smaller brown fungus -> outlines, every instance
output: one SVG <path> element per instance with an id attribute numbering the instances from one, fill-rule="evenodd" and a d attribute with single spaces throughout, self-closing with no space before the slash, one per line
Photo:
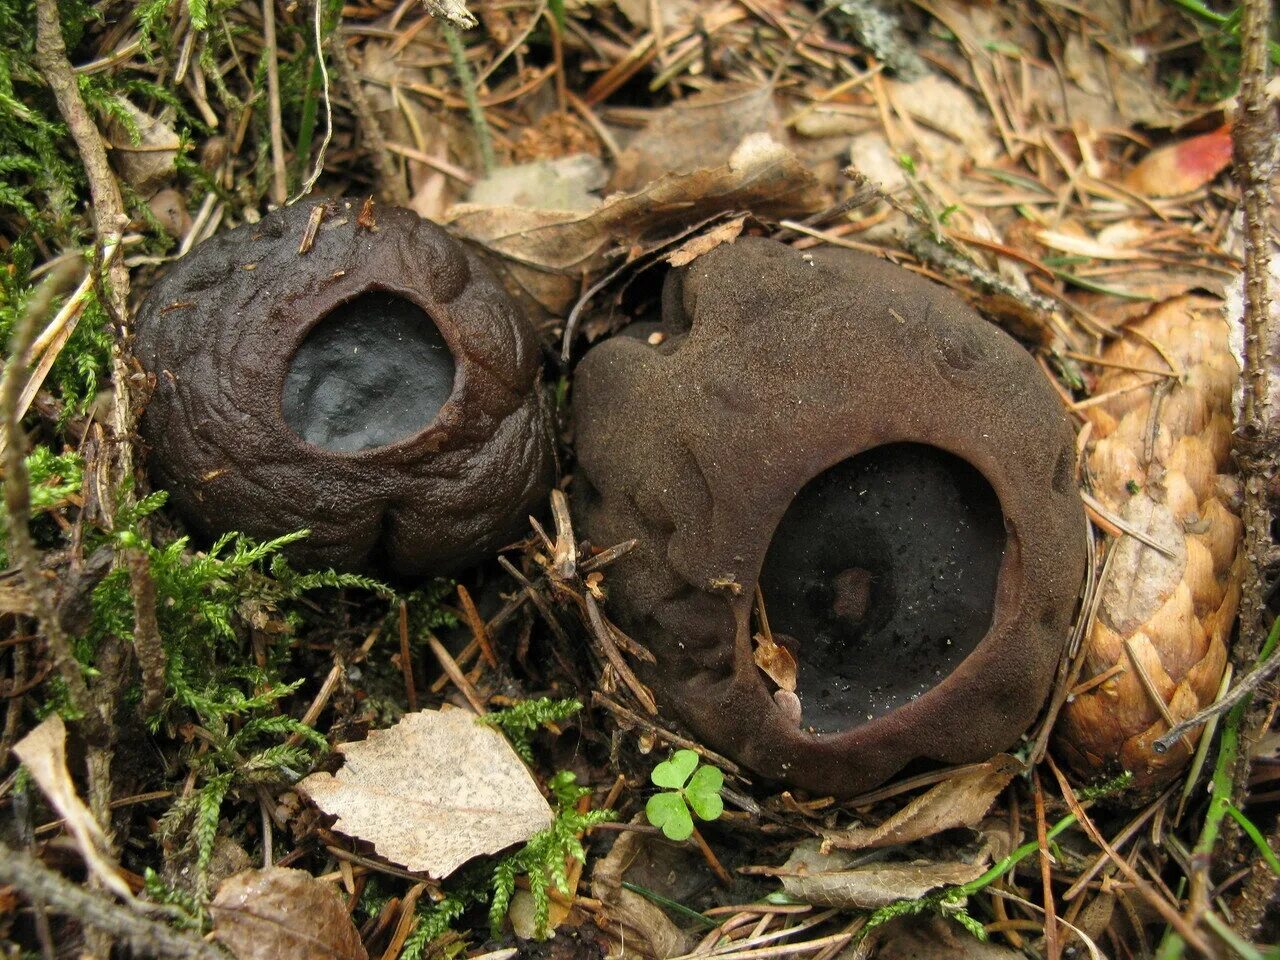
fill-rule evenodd
<path id="1" fill-rule="evenodd" d="M 317 200 L 282 209 L 204 242 L 172 267 L 150 293 L 138 312 L 136 353 L 156 385 L 141 422 L 154 485 L 167 491 L 188 525 L 205 538 L 236 530 L 264 539 L 307 527 L 312 535 L 290 549 L 296 562 L 408 576 L 446 572 L 481 558 L 518 535 L 554 480 L 554 450 L 538 346 L 528 321 L 478 258 L 440 228 L 404 209 L 377 208 L 366 218 L 352 200 Z"/>
<path id="2" fill-rule="evenodd" d="M 831 248 L 802 253 L 772 241 L 746 238 L 714 250 L 667 277 L 660 325 L 640 324 L 590 350 L 575 373 L 574 410 L 578 460 L 574 493 L 583 532 L 593 543 L 639 542 L 608 574 L 609 610 L 623 629 L 649 646 L 657 662 L 641 669 L 661 703 L 709 745 L 764 776 L 823 794 L 853 795 L 915 763 L 980 761 L 1012 745 L 1041 709 L 1069 633 L 1085 563 L 1085 522 L 1075 482 L 1073 434 L 1056 395 L 1029 354 L 946 290 L 883 260 Z M 773 641 L 790 652 L 796 664 L 794 696 L 758 667 L 755 655 L 768 647 L 756 594 L 761 595 Z"/>

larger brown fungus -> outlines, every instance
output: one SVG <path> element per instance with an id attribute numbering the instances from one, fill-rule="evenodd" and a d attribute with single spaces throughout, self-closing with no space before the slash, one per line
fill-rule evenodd
<path id="1" fill-rule="evenodd" d="M 598 544 L 640 540 L 608 577 L 610 609 L 623 628 L 650 646 L 658 661 L 645 675 L 661 701 L 709 744 L 766 777 L 822 793 L 850 795 L 881 782 L 914 761 L 970 762 L 1011 746 L 1040 710 L 1067 638 L 1085 565 L 1085 522 L 1074 479 L 1073 435 L 1055 394 L 1027 352 L 944 289 L 882 260 L 835 249 L 801 253 L 773 241 L 746 238 L 708 253 L 668 279 L 659 338 L 616 337 L 590 350 L 576 373 L 577 488 L 583 532 Z M 798 663 L 799 723 L 753 660 L 757 585 L 777 644 L 789 647 Z"/>
<path id="2" fill-rule="evenodd" d="M 554 451 L 537 342 L 525 317 L 477 258 L 437 226 L 404 209 L 381 207 L 364 212 L 352 201 L 320 200 L 294 205 L 208 240 L 175 265 L 154 288 L 138 313 L 137 354 L 156 384 L 141 424 L 155 484 L 166 490 L 189 525 L 207 537 L 235 529 L 263 539 L 307 527 L 312 535 L 292 548 L 293 558 L 309 565 L 380 569 L 398 576 L 445 572 L 483 557 L 523 531 L 554 479 Z"/>

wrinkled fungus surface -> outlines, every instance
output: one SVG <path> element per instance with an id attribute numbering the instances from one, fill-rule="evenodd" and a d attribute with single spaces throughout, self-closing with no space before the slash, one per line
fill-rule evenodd
<path id="1" fill-rule="evenodd" d="M 1085 562 L 1084 517 L 1075 484 L 1073 435 L 1057 397 L 1028 353 L 946 290 L 883 260 L 835 249 L 802 253 L 771 241 L 745 238 L 712 251 L 667 278 L 659 338 L 618 336 L 593 348 L 578 366 L 574 388 L 578 464 L 574 488 L 582 533 L 601 546 L 637 537 L 639 545 L 609 570 L 609 613 L 656 654 L 644 677 L 662 702 L 703 740 L 763 776 L 817 792 L 850 795 L 877 785 L 912 762 L 976 762 L 1012 745 L 1041 708 L 1070 628 Z M 798 664 L 799 724 L 753 659 L 758 585 L 776 642 L 790 648 Z"/>
<path id="2" fill-rule="evenodd" d="M 207 538 L 233 529 L 264 539 L 307 527 L 312 535 L 292 548 L 292 559 L 308 565 L 377 570 L 389 576 L 447 572 L 487 555 L 525 530 L 528 514 L 540 507 L 554 478 L 554 450 L 537 343 L 528 322 L 480 260 L 440 228 L 401 208 L 375 208 L 372 222 L 358 220 L 358 202 L 317 199 L 280 210 L 202 243 L 165 274 L 138 311 L 136 353 L 156 385 L 141 422 L 154 484 L 166 490 L 190 527 Z"/>

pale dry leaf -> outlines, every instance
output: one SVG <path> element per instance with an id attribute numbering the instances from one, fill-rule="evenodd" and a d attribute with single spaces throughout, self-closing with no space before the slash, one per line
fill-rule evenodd
<path id="1" fill-rule="evenodd" d="M 899 900 L 916 899 L 940 887 L 966 883 L 983 874 L 988 858 L 984 852 L 971 863 L 955 860 L 939 861 L 921 858 L 910 862 L 860 861 L 851 853 L 839 851 L 823 854 L 819 840 L 806 840 L 798 845 L 778 873 L 787 893 L 807 903 L 846 908 L 877 909 Z"/>
<path id="2" fill-rule="evenodd" d="M 761 216 L 787 217 L 813 213 L 827 202 L 816 178 L 794 154 L 765 135 L 748 136 L 726 163 L 688 173 L 667 175 L 635 192 L 613 195 L 588 212 L 574 213 L 518 207 L 484 207 L 464 204 L 453 207 L 448 216 L 454 231 L 493 252 L 510 285 L 547 313 L 561 316 L 581 292 L 583 279 L 607 267 L 609 252 L 670 234 L 724 212 L 749 209 Z"/>
<path id="3" fill-rule="evenodd" d="M 1024 765 L 1016 758 L 1002 753 L 973 772 L 953 777 L 931 788 L 877 827 L 824 832 L 824 844 L 830 847 L 851 850 L 882 847 L 912 842 L 953 828 L 974 826 L 983 818 L 998 796 Z"/>
<path id="4" fill-rule="evenodd" d="M 224 880 L 210 906 L 213 923 L 213 935 L 240 960 L 367 960 L 367 954 L 346 907 L 332 887 L 303 870 L 273 867 L 263 870 L 248 870 Z"/>
<path id="5" fill-rule="evenodd" d="M 741 233 L 745 222 L 745 215 L 720 224 L 705 232 L 697 235 L 686 241 L 666 258 L 668 264 L 673 267 L 682 267 L 692 262 L 698 257 L 723 244 L 734 242 Z"/>
<path id="6" fill-rule="evenodd" d="M 14 746 L 13 750 L 53 807 L 63 818 L 65 824 L 90 871 L 109 889 L 126 901 L 132 901 L 132 893 L 120 875 L 108 852 L 109 844 L 99 824 L 77 793 L 66 764 L 66 729 L 61 716 L 55 712 L 51 714 Z"/>
<path id="7" fill-rule="evenodd" d="M 346 761 L 337 774 L 316 773 L 297 784 L 324 812 L 338 816 L 334 828 L 372 844 L 380 855 L 407 868 L 442 879 L 472 857 L 493 853 L 525 840 L 552 823 L 552 811 L 527 768 L 497 729 L 480 723 L 467 711 L 448 709 L 407 714 L 391 728 L 372 732 L 366 740 L 338 745 Z"/>
<path id="8" fill-rule="evenodd" d="M 116 97 L 116 104 L 132 118 L 133 131 L 118 120 L 113 120 L 106 125 L 114 146 L 111 155 L 115 167 L 125 181 L 136 190 L 146 196 L 176 176 L 175 160 L 182 142 L 168 120 L 151 116 L 123 97 Z M 139 142 L 133 143 L 132 132 L 137 132 Z"/>
<path id="9" fill-rule="evenodd" d="M 1125 524 L 1162 547 L 1164 551 L 1156 550 L 1132 537 L 1120 538 L 1109 566 L 1108 577 L 1099 608 L 1099 618 L 1108 626 L 1122 635 L 1132 633 L 1169 599 L 1183 578 L 1187 563 L 1187 548 L 1184 529 L 1167 505 L 1153 499 L 1146 490 L 1140 489 L 1123 506 L 1120 515 Z"/>

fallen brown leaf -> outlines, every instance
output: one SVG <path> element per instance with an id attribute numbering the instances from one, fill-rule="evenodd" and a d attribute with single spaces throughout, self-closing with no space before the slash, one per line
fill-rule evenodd
<path id="1" fill-rule="evenodd" d="M 636 190 L 666 175 L 688 173 L 725 163 L 747 136 L 763 132 L 779 142 L 785 142 L 786 132 L 775 103 L 772 85 L 752 86 L 721 84 L 670 105 L 649 111 L 647 126 L 633 138 L 619 156 L 609 186 L 611 190 Z"/>
<path id="2" fill-rule="evenodd" d="M 442 879 L 471 857 L 496 852 L 527 839 L 551 824 L 553 813 L 528 770 L 498 730 L 480 723 L 467 711 L 450 709 L 406 714 L 394 727 L 372 732 L 365 741 L 342 744 L 337 748 L 347 759 L 337 774 L 315 773 L 297 784 L 324 812 L 338 816 L 335 828 L 374 845 L 379 854 L 398 864 Z"/>
<path id="3" fill-rule="evenodd" d="M 663 235 L 727 211 L 751 209 L 758 216 L 789 216 L 813 213 L 825 203 L 818 181 L 794 154 L 764 134 L 753 134 L 744 139 L 726 163 L 688 173 L 666 175 L 635 192 L 613 195 L 588 212 L 574 213 L 518 207 L 486 207 L 464 204 L 453 207 L 448 216 L 454 230 L 495 254 L 513 289 L 549 314 L 562 315 L 581 292 L 583 278 L 606 267 L 609 252 Z"/>
<path id="4" fill-rule="evenodd" d="M 954 828 L 974 826 L 983 818 L 998 796 L 1022 767 L 1022 763 L 1012 756 L 1001 754 L 973 772 L 954 777 L 931 788 L 877 827 L 824 832 L 824 844 L 829 847 L 852 850 L 883 847 L 911 842 Z"/>
<path id="5" fill-rule="evenodd" d="M 899 900 L 916 899 L 940 887 L 967 883 L 982 874 L 989 859 L 985 849 L 970 863 L 959 860 L 939 861 L 921 858 L 908 862 L 858 862 L 863 859 L 844 851 L 822 852 L 820 840 L 806 840 L 797 846 L 778 873 L 788 894 L 805 902 L 845 908 L 877 909 Z"/>
<path id="6" fill-rule="evenodd" d="M 221 886 L 210 906 L 213 923 L 213 936 L 228 948 L 238 960 L 367 960 L 367 953 L 345 906 L 334 889 L 303 870 L 274 867 L 263 870 L 249 870 L 228 878 Z"/>

